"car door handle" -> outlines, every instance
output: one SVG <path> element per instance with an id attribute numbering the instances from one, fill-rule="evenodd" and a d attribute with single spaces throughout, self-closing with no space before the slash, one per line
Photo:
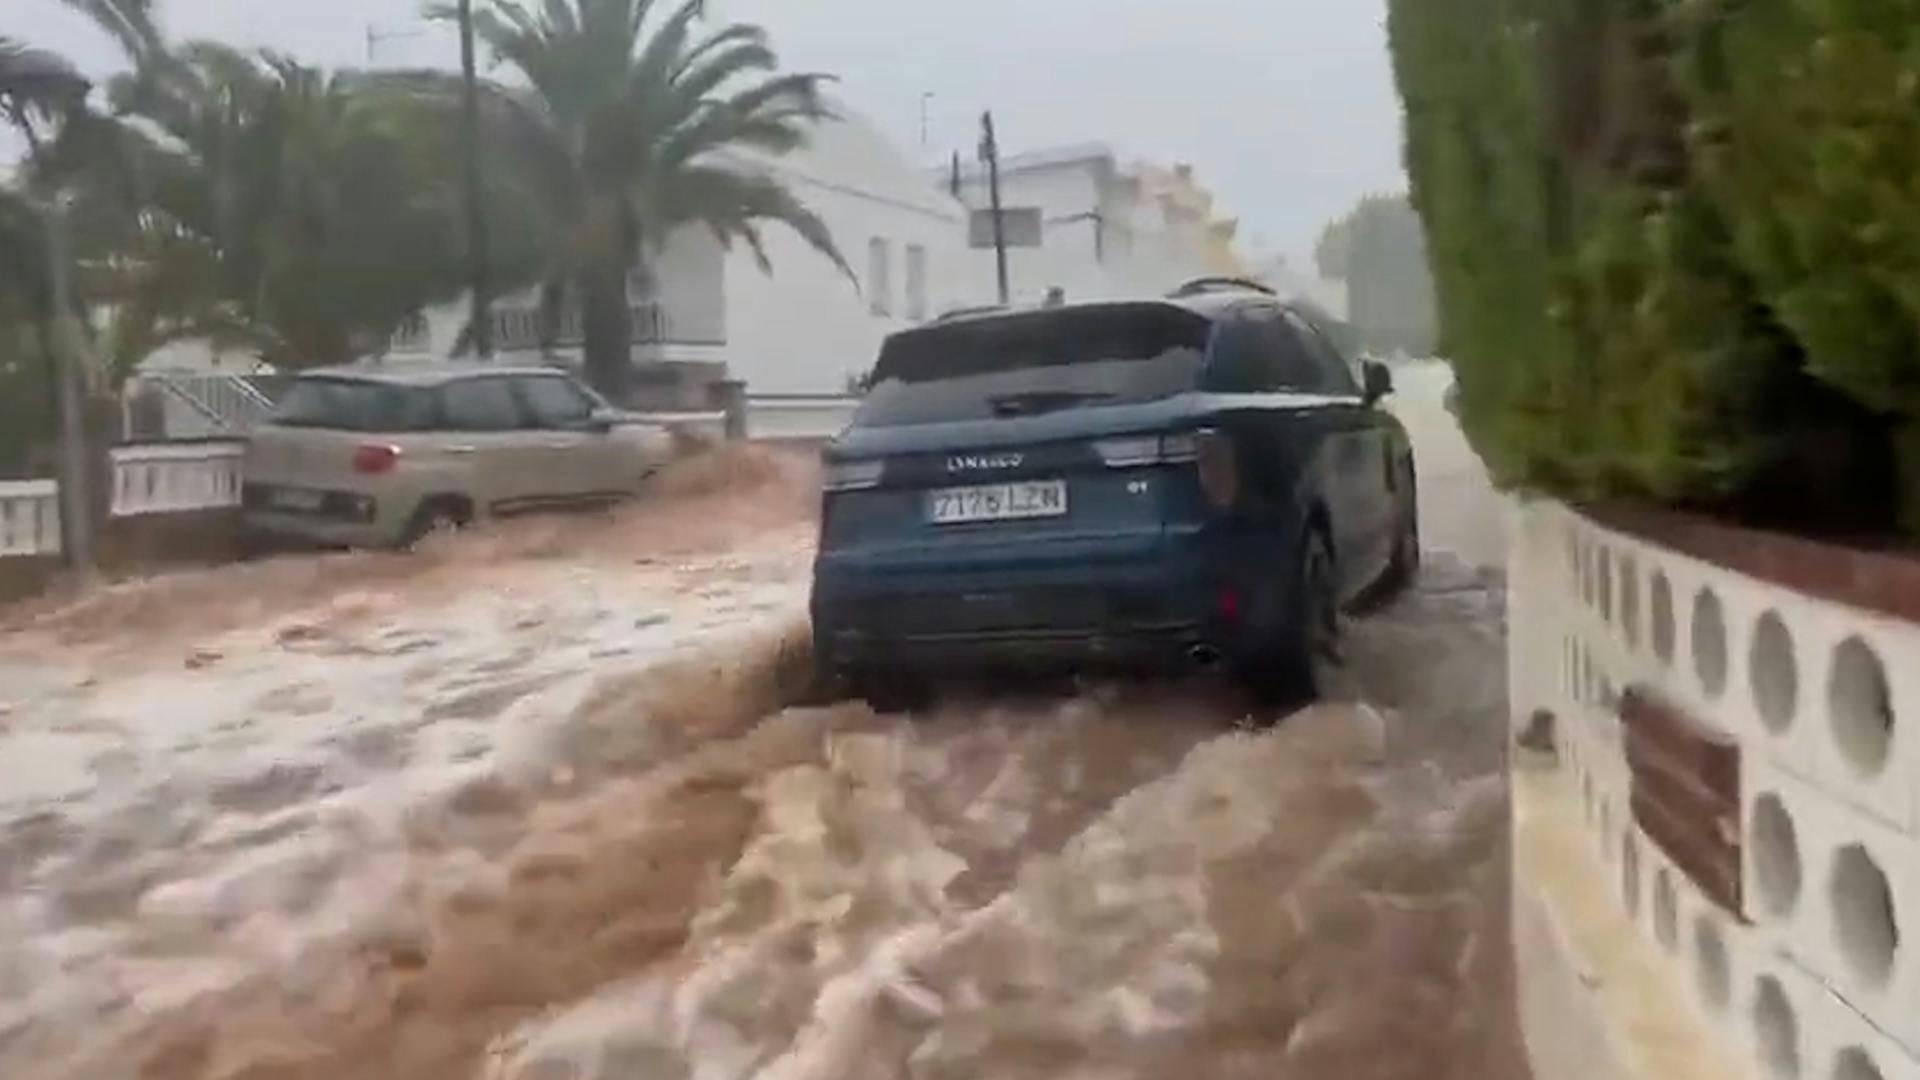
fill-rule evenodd
<path id="1" fill-rule="evenodd" d="M 472 445 L 453 445 L 445 448 L 445 452 L 449 454 L 460 455 L 468 455 L 477 453 L 477 447 Z"/>
<path id="2" fill-rule="evenodd" d="M 549 442 L 545 444 L 547 449 L 562 450 L 573 449 L 580 445 L 578 441 L 574 440 L 560 440 Z"/>

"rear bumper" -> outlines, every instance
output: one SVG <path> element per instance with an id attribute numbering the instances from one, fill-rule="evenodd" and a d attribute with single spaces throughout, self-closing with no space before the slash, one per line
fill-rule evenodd
<path id="1" fill-rule="evenodd" d="M 879 637 L 856 630 L 833 631 L 824 645 L 829 666 L 840 673 L 906 668 L 916 671 L 971 671 L 1017 669 L 1049 670 L 1089 667 L 1129 670 L 1176 671 L 1191 666 L 1196 649 L 1213 648 L 1219 634 L 1198 622 L 1156 627 L 1065 629 L 1026 628 L 1017 630 L 939 634 L 931 633 Z"/>
<path id="2" fill-rule="evenodd" d="M 274 536 L 299 539 L 322 545 L 350 547 L 397 547 L 401 540 L 401 530 L 384 521 L 356 522 L 305 514 L 299 514 L 248 508 L 242 515 L 242 526 L 251 531 Z"/>
<path id="3" fill-rule="evenodd" d="M 1047 545 L 997 559 L 886 561 L 827 551 L 816 562 L 812 608 L 817 657 L 828 668 L 845 672 L 900 667 L 922 670 L 1069 666 L 1186 667 L 1202 645 L 1229 659 L 1256 649 L 1284 614 L 1279 595 L 1285 562 L 1269 537 L 1263 558 L 1244 558 L 1250 542 L 1196 532 L 1134 545 Z"/>
<path id="4" fill-rule="evenodd" d="M 311 510 L 288 509 L 275 505 L 273 495 L 289 486 L 264 484 L 250 478 L 242 487 L 243 525 L 251 531 L 321 544 L 354 547 L 398 546 L 404 535 L 409 511 L 391 493 L 373 490 L 302 489 L 322 500 Z"/>

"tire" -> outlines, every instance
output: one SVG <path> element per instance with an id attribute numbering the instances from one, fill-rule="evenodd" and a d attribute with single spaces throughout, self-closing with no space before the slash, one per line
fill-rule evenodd
<path id="1" fill-rule="evenodd" d="M 465 527 L 469 522 L 470 516 L 461 506 L 446 500 L 431 500 L 421 504 L 411 519 L 402 537 L 402 547 L 411 550 L 431 536 L 446 535 Z"/>
<path id="2" fill-rule="evenodd" d="M 887 715 L 911 713 L 924 709 L 932 700 L 930 688 L 924 680 L 905 673 L 868 671 L 846 675 L 845 682 L 850 697 L 864 701 L 878 714 Z"/>
<path id="3" fill-rule="evenodd" d="M 1268 654 L 1248 662 L 1242 680 L 1263 704 L 1296 707 L 1315 701 L 1326 688 L 1325 669 L 1339 661 L 1340 614 L 1335 566 L 1330 546 L 1322 529 L 1312 528 L 1298 551 L 1289 590 L 1289 608 Z"/>
<path id="4" fill-rule="evenodd" d="M 1386 576 L 1386 591 L 1389 595 L 1398 593 L 1417 582 L 1422 556 L 1416 482 L 1410 470 L 1407 476 L 1407 510 L 1405 524 L 1396 540 L 1392 557 Z"/>

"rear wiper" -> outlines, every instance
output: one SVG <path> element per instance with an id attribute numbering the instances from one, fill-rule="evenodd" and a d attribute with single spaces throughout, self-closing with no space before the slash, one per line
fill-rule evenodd
<path id="1" fill-rule="evenodd" d="M 1030 415 L 1067 408 L 1091 401 L 1110 399 L 1116 395 L 1102 392 L 1068 391 L 1037 391 L 1025 393 L 1001 395 L 988 399 L 994 415 L 1004 417 Z"/>

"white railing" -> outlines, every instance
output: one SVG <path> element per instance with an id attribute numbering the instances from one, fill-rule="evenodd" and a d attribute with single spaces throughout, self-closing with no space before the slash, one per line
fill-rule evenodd
<path id="1" fill-rule="evenodd" d="M 124 446 L 113 451 L 113 488 L 111 506 L 114 517 L 222 508 L 240 505 L 243 443 L 234 441 L 180 445 Z"/>
<path id="2" fill-rule="evenodd" d="M 58 508 L 58 484 L 51 480 L 28 480 L 24 481 L 0 481 L 0 557 L 11 556 L 53 554 L 60 550 L 60 535 Z"/>
<path id="3" fill-rule="evenodd" d="M 750 396 L 748 402 L 747 430 L 750 438 L 758 440 L 811 440 L 832 438 L 846 429 L 860 403 L 860 398 L 839 396 L 827 397 L 793 396 Z"/>
<path id="4" fill-rule="evenodd" d="M 166 434 L 176 436 L 185 431 L 202 431 L 215 436 L 243 435 L 268 415 L 274 402 L 245 376 L 225 373 L 155 371 L 140 375 L 138 385 L 157 386 L 168 399 L 191 414 L 190 419 L 169 420 Z"/>
<path id="5" fill-rule="evenodd" d="M 860 400 L 849 397 L 749 396 L 746 403 L 746 429 L 748 438 L 754 440 L 803 442 L 824 441 L 844 432 Z M 714 440 L 724 439 L 727 428 L 727 414 L 722 410 L 642 413 L 640 419 L 673 427 Z"/>
<path id="6" fill-rule="evenodd" d="M 1593 839 L 1593 866 L 1610 884 L 1615 912 L 1663 962 L 1702 1023 L 1757 1076 L 1850 1079 L 1920 1077 L 1920 664 L 1920 623 L 1893 613 L 1915 596 L 1913 567 L 1887 566 L 1899 557 L 1853 553 L 1796 540 L 1722 535 L 1705 547 L 1697 532 L 1676 540 L 1756 568 L 1752 575 L 1600 523 L 1559 504 L 1540 500 L 1516 511 L 1510 574 L 1510 691 L 1517 720 L 1552 713 L 1560 764 L 1552 779 Z M 1618 701 L 1629 689 L 1654 695 L 1738 751 L 1737 818 L 1720 823 L 1720 836 L 1740 849 L 1736 911 L 1697 885 L 1635 816 L 1635 785 L 1646 780 L 1628 760 Z M 1762 572 L 1808 582 L 1817 596 L 1754 575 Z M 1533 870 L 1524 857 L 1516 863 L 1516 888 L 1528 890 Z M 1765 545 L 1767 568 L 1753 554 Z"/>

